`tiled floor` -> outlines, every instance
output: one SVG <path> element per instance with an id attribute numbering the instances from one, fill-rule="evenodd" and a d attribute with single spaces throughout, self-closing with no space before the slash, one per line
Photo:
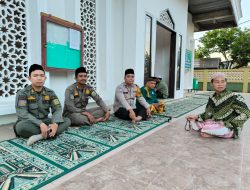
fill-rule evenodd
<path id="1" fill-rule="evenodd" d="M 111 153 L 113 155 L 86 169 L 84 167 L 77 170 L 77 173 L 73 172 L 46 186 L 42 189 L 67 190 L 75 189 L 108 190 L 134 190 L 132 189 L 141 190 L 200 190 L 245 190 L 250 189 L 250 119 L 245 125 L 241 138 L 236 140 L 232 139 L 202 138 L 195 131 L 187 132 L 184 130 L 185 118 L 182 117 L 136 143 L 120 151 Z M 11 136 L 9 128 L 3 129 L 1 126 L 1 140 Z M 243 94 L 249 107 L 250 107 L 250 94 Z M 201 107 L 191 113 L 200 113 L 205 107 Z"/>

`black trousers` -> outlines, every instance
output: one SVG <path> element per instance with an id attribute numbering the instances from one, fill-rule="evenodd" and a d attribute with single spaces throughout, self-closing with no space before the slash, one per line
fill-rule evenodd
<path id="1" fill-rule="evenodd" d="M 129 116 L 129 111 L 128 111 L 124 108 L 120 108 L 113 114 L 117 117 L 124 120 L 131 120 L 131 118 Z M 136 109 L 133 109 L 134 113 L 135 111 L 136 116 L 141 116 L 143 120 L 146 120 L 148 118 L 147 113 L 145 108 L 139 104 Z"/>

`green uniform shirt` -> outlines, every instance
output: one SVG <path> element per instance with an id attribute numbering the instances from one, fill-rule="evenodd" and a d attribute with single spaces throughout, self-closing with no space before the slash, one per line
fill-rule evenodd
<path id="1" fill-rule="evenodd" d="M 16 96 L 16 105 L 15 105 L 18 118 L 18 120 L 23 120 L 27 119 L 28 120 L 34 124 L 40 126 L 41 123 L 43 123 L 42 119 L 47 119 L 50 112 L 51 107 L 52 117 L 51 119 L 52 123 L 59 123 L 63 122 L 61 105 L 58 98 L 54 92 L 54 91 L 44 87 L 42 91 L 38 92 L 34 91 L 31 85 L 30 85 L 25 88 L 19 91 Z"/>
<path id="2" fill-rule="evenodd" d="M 223 121 L 226 127 L 234 131 L 234 137 L 236 138 L 239 136 L 244 124 L 250 116 L 250 111 L 248 107 L 244 102 L 244 98 L 241 95 L 231 92 L 225 90 L 225 91 L 220 94 L 219 96 L 215 94 L 212 95 L 209 99 L 204 113 L 199 115 L 199 120 L 204 120 L 211 119 L 217 121 Z"/>
<path id="3" fill-rule="evenodd" d="M 169 95 L 168 92 L 168 88 L 167 84 L 163 81 L 161 80 L 156 86 L 156 90 L 162 93 L 163 95 L 168 96 Z"/>
<path id="4" fill-rule="evenodd" d="M 154 89 L 149 89 L 145 86 L 144 86 L 142 87 L 141 88 L 141 92 L 144 98 L 146 99 L 147 103 L 152 104 L 154 103 L 158 103 L 160 101 L 158 101 L 156 93 Z"/>
<path id="5" fill-rule="evenodd" d="M 66 89 L 65 94 L 64 112 L 63 113 L 64 116 L 68 116 L 69 114 L 76 113 L 81 113 L 85 111 L 86 111 L 86 107 L 88 103 L 88 101 L 90 97 L 94 99 L 96 101 L 97 105 L 101 107 L 104 112 L 110 111 L 109 110 L 109 109 L 106 105 L 102 99 L 96 92 L 92 86 L 86 85 L 85 86 L 82 90 L 78 88 L 76 83 L 74 83 Z"/>

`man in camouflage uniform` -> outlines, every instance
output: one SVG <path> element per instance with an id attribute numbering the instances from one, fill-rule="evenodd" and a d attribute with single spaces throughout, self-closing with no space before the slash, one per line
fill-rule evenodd
<path id="1" fill-rule="evenodd" d="M 85 68 L 81 67 L 75 70 L 75 77 L 76 83 L 73 84 L 66 89 L 65 93 L 65 97 L 64 110 L 63 115 L 70 118 L 72 123 L 72 125 L 76 125 L 79 126 L 87 124 L 87 125 L 91 125 L 98 122 L 103 122 L 108 120 L 110 116 L 110 114 L 109 109 L 101 98 L 91 86 L 86 84 L 87 78 L 87 72 Z M 99 107 L 98 108 L 86 109 L 88 103 L 89 97 L 93 98 Z"/>
<path id="2" fill-rule="evenodd" d="M 68 126 L 70 126 L 70 122 L 69 118 L 62 118 L 62 109 L 59 100 L 54 91 L 43 86 L 46 79 L 45 73 L 42 65 L 32 64 L 29 70 L 29 79 L 32 84 L 21 90 L 17 93 L 16 98 L 16 111 L 18 119 L 14 127 L 14 130 L 17 136 L 28 138 L 27 144 L 30 145 L 39 140 L 53 137 L 56 135 L 60 134 L 67 129 Z M 52 117 L 50 119 L 48 116 L 50 112 L 50 108 L 52 113 Z"/>
<path id="3" fill-rule="evenodd" d="M 141 93 L 140 88 L 135 84 L 134 83 L 134 70 L 132 69 L 128 69 L 125 71 L 125 75 L 124 79 L 125 81 L 116 88 L 115 97 L 115 101 L 113 105 L 114 112 L 116 117 L 126 120 L 130 120 L 134 123 L 143 119 L 144 120 L 151 116 L 150 106 L 143 97 Z M 136 101 L 138 101 L 137 105 L 136 106 Z"/>

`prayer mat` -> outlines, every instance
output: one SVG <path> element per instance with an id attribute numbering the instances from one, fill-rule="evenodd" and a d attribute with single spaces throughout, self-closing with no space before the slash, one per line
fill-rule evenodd
<path id="1" fill-rule="evenodd" d="M 166 107 L 166 111 L 163 113 L 158 114 L 158 115 L 167 116 L 175 118 L 177 118 L 201 106 L 205 105 L 208 101 L 209 96 L 197 95 L 193 96 L 175 100 L 168 102 L 166 102 L 165 107 Z"/>
<path id="2" fill-rule="evenodd" d="M 28 139 L 17 138 L 6 141 L 0 142 L 0 190 L 4 190 L 37 189 L 78 168 L 94 160 L 103 155 L 128 142 L 153 129 L 169 121 L 172 118 L 165 116 L 154 115 L 148 120 L 133 124 L 128 121 L 124 121 L 117 118 L 112 115 L 110 121 L 96 124 L 92 126 L 84 126 L 77 128 L 70 128 L 65 132 L 54 139 L 42 140 L 30 146 L 26 145 Z"/>
<path id="3" fill-rule="evenodd" d="M 49 161 L 38 155 L 33 154 L 29 151 L 18 146 L 14 144 L 10 141 L 2 141 L 0 144 L 0 189 L 5 190 L 36 189 L 41 187 L 46 184 L 61 176 L 64 174 L 64 170 L 57 166 L 52 163 L 54 162 Z"/>
<path id="4" fill-rule="evenodd" d="M 109 120 L 110 121 L 105 122 L 101 122 L 98 124 L 120 129 L 127 131 L 134 132 L 138 134 L 141 134 L 153 129 L 154 128 L 164 123 L 169 122 L 171 118 L 170 117 L 166 117 L 154 115 L 147 120 L 134 124 L 129 121 L 122 120 L 112 115 Z"/>
<path id="5" fill-rule="evenodd" d="M 79 167 L 79 166 L 83 165 L 96 157 L 101 155 L 109 150 L 110 148 L 101 144 L 93 142 L 75 135 L 67 133 L 61 135 L 54 139 L 43 140 L 38 143 L 36 143 L 31 146 L 26 145 L 27 141 L 21 138 L 10 140 L 15 144 L 21 146 L 30 152 L 35 153 L 33 154 L 38 154 L 51 161 L 56 165 L 65 170 L 72 170 Z"/>

